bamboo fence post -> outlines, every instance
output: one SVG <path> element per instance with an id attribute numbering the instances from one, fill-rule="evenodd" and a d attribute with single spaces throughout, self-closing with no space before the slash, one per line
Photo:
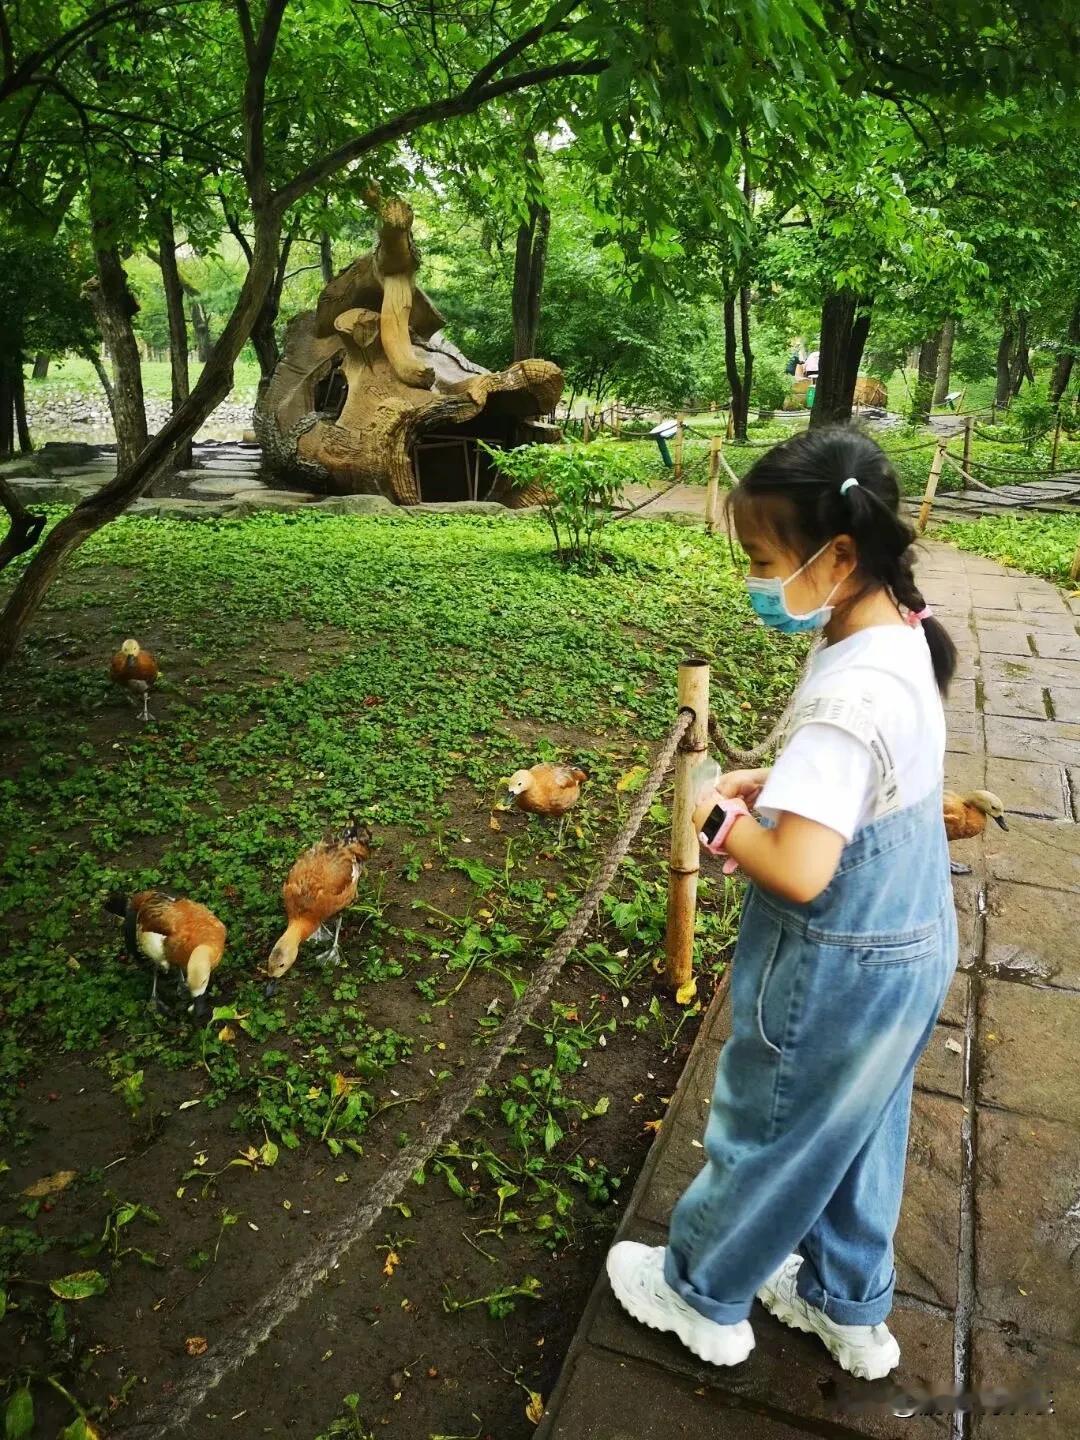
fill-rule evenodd
<path id="1" fill-rule="evenodd" d="M 973 437 L 974 417 L 969 415 L 965 417 L 962 463 L 965 471 L 970 471 L 971 446 Z"/>
<path id="2" fill-rule="evenodd" d="M 680 663 L 678 674 L 678 709 L 692 708 L 695 717 L 676 755 L 665 947 L 666 955 L 666 981 L 681 1003 L 689 1003 L 695 992 L 693 973 L 693 949 L 699 864 L 699 843 L 692 819 L 696 800 L 693 777 L 701 756 L 707 752 L 710 675 L 707 659 L 689 658 Z"/>
<path id="3" fill-rule="evenodd" d="M 735 433 L 733 408 L 729 408 L 727 416 L 727 420 L 725 438 L 729 440 L 733 439 Z"/>
<path id="4" fill-rule="evenodd" d="M 621 437 L 621 402 L 617 400 L 612 404 L 613 427 L 616 437 Z"/>
<path id="5" fill-rule="evenodd" d="M 924 533 L 929 520 L 931 509 L 937 490 L 947 446 L 947 440 L 938 440 L 918 517 L 917 530 L 920 535 Z"/>
<path id="6" fill-rule="evenodd" d="M 714 534 L 718 526 L 720 453 L 723 441 L 720 435 L 713 435 L 710 439 L 710 448 L 706 511 L 707 533 Z"/>
<path id="7" fill-rule="evenodd" d="M 674 480 L 681 479 L 683 468 L 684 440 L 684 420 L 681 414 L 678 418 L 675 439 Z"/>
<path id="8" fill-rule="evenodd" d="M 1078 544 L 1071 563 L 1069 574 L 1070 581 L 1074 583 L 1080 581 L 1080 544 Z"/>
<path id="9" fill-rule="evenodd" d="M 588 443 L 591 438 L 590 413 L 586 411 L 583 422 L 582 439 L 582 443 Z"/>
<path id="10" fill-rule="evenodd" d="M 1052 473 L 1056 471 L 1057 467 L 1059 447 L 1060 443 L 1061 425 L 1060 411 L 1057 411 L 1055 419 L 1055 425 L 1052 446 L 1050 469 Z"/>

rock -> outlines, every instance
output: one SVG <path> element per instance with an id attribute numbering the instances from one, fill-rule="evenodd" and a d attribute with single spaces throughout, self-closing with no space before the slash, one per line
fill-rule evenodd
<path id="1" fill-rule="evenodd" d="M 413 513 L 441 513 L 457 515 L 479 515 L 486 516 L 501 515 L 506 512 L 507 507 L 497 502 L 468 500 L 455 502 L 424 502 L 407 508 Z"/>
<path id="2" fill-rule="evenodd" d="M 232 497 L 241 491 L 249 494 L 253 493 L 250 475 L 243 478 L 237 477 L 214 476 L 207 478 L 190 481 L 189 493 L 192 497 L 207 498 Z M 204 472 L 184 472 L 185 476 Z"/>
<path id="3" fill-rule="evenodd" d="M 41 477 L 37 478 L 10 478 L 8 482 L 13 492 L 27 505 L 40 504 L 77 504 L 85 495 L 85 491 L 68 482 Z"/>
<path id="4" fill-rule="evenodd" d="M 82 465 L 98 460 L 101 451 L 97 445 L 76 441 L 63 442 L 48 442 L 36 452 L 37 462 L 50 469 L 65 466 L 75 466 Z"/>
<path id="5" fill-rule="evenodd" d="M 302 507 L 307 507 L 311 502 L 310 492 L 282 490 L 253 490 L 249 489 L 235 494 L 230 502 L 225 502 L 225 513 L 231 516 L 238 517 L 259 513 L 287 513 Z"/>
<path id="6" fill-rule="evenodd" d="M 226 517 L 234 513 L 228 502 L 215 503 L 210 501 L 193 500 L 179 497 L 169 497 L 149 502 L 150 509 L 144 512 L 148 517 L 153 513 L 158 518 L 189 520 L 203 520 Z"/>
<path id="7" fill-rule="evenodd" d="M 372 495 L 359 494 L 351 495 L 332 496 L 312 503 L 308 508 L 335 515 L 359 515 L 397 513 L 400 509 L 382 495 Z"/>

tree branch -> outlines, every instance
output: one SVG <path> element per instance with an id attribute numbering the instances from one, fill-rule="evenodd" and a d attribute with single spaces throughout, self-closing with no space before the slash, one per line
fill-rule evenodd
<path id="1" fill-rule="evenodd" d="M 612 63 L 604 57 L 587 60 L 562 62 L 513 75 L 474 90 L 468 87 L 454 96 L 417 107 L 349 141 L 306 167 L 272 196 L 271 200 L 279 214 L 353 160 L 431 123 L 474 112 L 489 100 L 556 79 L 600 74 Z"/>
<path id="2" fill-rule="evenodd" d="M 37 542 L 46 522 L 46 518 L 43 514 L 27 511 L 5 479 L 0 478 L 0 503 L 7 512 L 10 520 L 9 528 L 0 545 L 0 572 L 19 555 L 32 549 Z"/>

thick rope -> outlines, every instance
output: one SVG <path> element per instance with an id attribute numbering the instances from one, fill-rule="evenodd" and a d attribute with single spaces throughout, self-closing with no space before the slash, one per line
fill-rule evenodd
<path id="1" fill-rule="evenodd" d="M 782 712 L 764 740 L 755 747 L 744 749 L 733 745 L 725 739 L 719 722 L 715 716 L 709 715 L 708 732 L 717 749 L 725 758 L 741 768 L 757 768 L 768 753 L 774 749 L 790 718 L 798 692 L 820 646 L 820 641 L 812 646 L 807 655 L 801 672 Z"/>
<path id="2" fill-rule="evenodd" d="M 244 1323 L 221 1343 L 207 1360 L 177 1384 L 166 1401 L 157 1401 L 120 1432 L 127 1440 L 158 1440 L 185 1427 L 216 1386 L 247 1359 L 313 1291 L 396 1198 L 414 1173 L 424 1167 L 493 1074 L 528 1022 L 584 934 L 639 829 L 682 740 L 694 718 L 693 710 L 683 709 L 667 735 L 646 780 L 600 868 L 573 915 L 481 1057 L 448 1087 L 425 1131 L 395 1158 L 370 1189 L 365 1203 L 341 1220 L 308 1255 L 294 1264 L 276 1286 L 253 1304 Z"/>

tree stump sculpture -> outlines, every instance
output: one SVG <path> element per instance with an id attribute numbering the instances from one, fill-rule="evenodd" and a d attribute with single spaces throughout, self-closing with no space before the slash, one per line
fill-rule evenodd
<path id="1" fill-rule="evenodd" d="M 439 335 L 445 320 L 414 280 L 420 259 L 412 238 L 412 210 L 404 201 L 374 194 L 371 202 L 379 211 L 378 243 L 325 286 L 314 311 L 299 315 L 287 326 L 283 358 L 256 406 L 255 430 L 271 468 L 317 491 L 336 494 L 379 494 L 406 506 L 423 500 L 492 499 L 517 507 L 540 498 L 524 490 L 515 491 L 497 473 L 478 441 L 501 447 L 557 437 L 557 431 L 536 421 L 553 409 L 562 391 L 562 371 L 549 361 L 525 359 L 496 374 L 480 368 Z"/>

